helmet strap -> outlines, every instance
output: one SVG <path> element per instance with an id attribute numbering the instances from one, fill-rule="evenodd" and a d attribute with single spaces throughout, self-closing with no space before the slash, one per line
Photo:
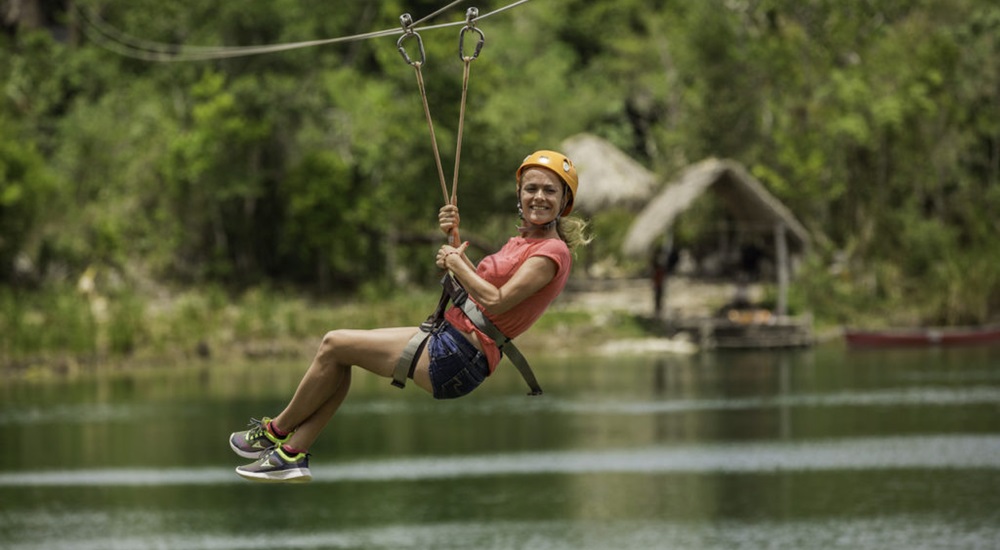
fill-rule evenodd
<path id="1" fill-rule="evenodd" d="M 519 200 L 518 205 L 518 213 L 522 223 L 518 230 L 522 234 L 527 233 L 533 230 L 538 230 L 547 231 L 557 226 L 562 216 L 561 214 L 557 215 L 553 220 L 544 224 L 536 224 L 525 219 L 523 212 L 523 208 Z"/>

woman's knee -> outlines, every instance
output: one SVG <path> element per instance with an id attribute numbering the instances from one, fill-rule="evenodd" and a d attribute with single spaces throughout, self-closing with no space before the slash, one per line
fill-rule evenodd
<path id="1" fill-rule="evenodd" d="M 336 366 L 344 368 L 356 366 L 383 376 L 390 376 L 392 368 L 405 343 L 412 335 L 395 329 L 370 330 L 338 329 L 325 334 L 315 360 L 324 366 Z"/>
<path id="2" fill-rule="evenodd" d="M 339 352 L 345 348 L 347 341 L 345 331 L 341 330 L 334 330 L 326 333 L 322 340 L 316 357 L 326 364 L 332 365 L 337 364 L 337 359 Z"/>

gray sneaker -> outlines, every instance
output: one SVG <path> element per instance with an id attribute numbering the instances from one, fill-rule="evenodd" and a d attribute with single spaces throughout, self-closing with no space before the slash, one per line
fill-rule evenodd
<path id="1" fill-rule="evenodd" d="M 253 481 L 276 482 L 310 482 L 312 478 L 309 468 L 309 453 L 300 453 L 289 456 L 280 445 L 267 450 L 256 462 L 236 468 L 236 473 L 242 477 Z"/>
<path id="2" fill-rule="evenodd" d="M 265 417 L 260 420 L 252 419 L 249 424 L 250 430 L 232 433 L 229 440 L 231 447 L 235 453 L 244 458 L 258 459 L 269 449 L 275 446 L 279 446 L 287 441 L 288 437 L 278 438 L 271 434 L 267 427 L 273 419 Z"/>

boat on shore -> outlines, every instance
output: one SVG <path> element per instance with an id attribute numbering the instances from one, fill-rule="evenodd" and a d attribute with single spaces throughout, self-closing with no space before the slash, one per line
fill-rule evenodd
<path id="1" fill-rule="evenodd" d="M 1000 343 L 1000 325 L 973 327 L 938 327 L 881 329 L 871 330 L 852 328 L 844 329 L 844 336 L 848 345 L 856 347 L 891 347 L 922 346 L 949 346 Z"/>

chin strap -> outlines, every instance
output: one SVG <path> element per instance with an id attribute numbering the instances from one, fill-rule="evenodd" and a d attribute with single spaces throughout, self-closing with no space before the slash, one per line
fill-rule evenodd
<path id="1" fill-rule="evenodd" d="M 544 224 L 535 224 L 526 220 L 523 213 L 523 208 L 519 201 L 518 206 L 518 212 L 522 225 L 516 229 L 522 234 L 535 230 L 547 231 L 556 227 L 561 217 L 561 214 L 551 221 Z"/>
<path id="2" fill-rule="evenodd" d="M 516 229 L 522 234 L 528 233 L 535 230 L 547 231 L 551 229 L 556 227 L 558 222 L 558 218 L 554 220 L 545 224 L 533 224 L 522 219 L 525 223 Z"/>

